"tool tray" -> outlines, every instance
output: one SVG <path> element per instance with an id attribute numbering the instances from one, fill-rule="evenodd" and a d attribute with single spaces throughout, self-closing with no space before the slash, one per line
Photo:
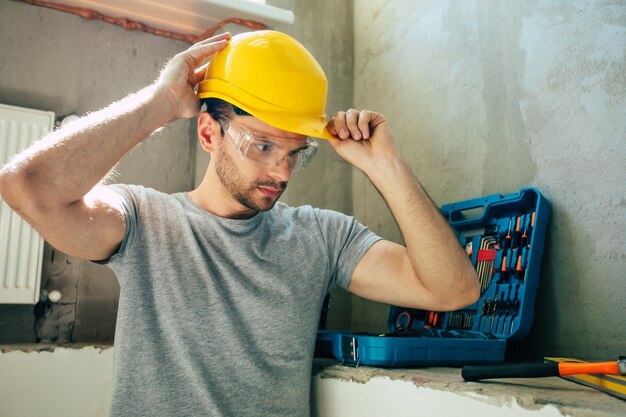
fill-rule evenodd
<path id="1" fill-rule="evenodd" d="M 322 330 L 318 332 L 316 353 L 323 355 L 331 354 L 344 364 L 389 367 L 428 366 L 455 366 L 502 362 L 508 341 L 520 340 L 529 332 L 533 318 L 535 297 L 539 279 L 540 263 L 544 248 L 544 240 L 549 214 L 549 204 L 537 189 L 530 187 L 508 195 L 492 195 L 442 206 L 441 212 L 448 221 L 476 269 L 481 289 L 481 295 L 476 303 L 453 312 L 439 312 L 391 306 L 388 317 L 388 333 L 376 334 L 364 332 L 341 332 Z"/>

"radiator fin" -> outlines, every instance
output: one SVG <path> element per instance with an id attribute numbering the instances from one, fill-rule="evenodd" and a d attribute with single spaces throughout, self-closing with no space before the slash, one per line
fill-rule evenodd
<path id="1" fill-rule="evenodd" d="M 0 304 L 34 304 L 39 300 L 43 247 L 43 238 L 26 222 L 0 197 Z M 0 164 L 4 165 L 17 153 L 25 149 L 53 129 L 54 113 L 22 108 L 0 104 Z"/>

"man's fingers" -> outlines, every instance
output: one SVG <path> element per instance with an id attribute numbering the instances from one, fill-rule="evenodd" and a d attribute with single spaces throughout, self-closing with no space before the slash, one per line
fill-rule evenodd
<path id="1" fill-rule="evenodd" d="M 351 138 L 355 140 L 369 139 L 372 126 L 370 126 L 376 114 L 370 111 L 365 110 L 361 111 L 354 109 L 350 109 L 345 112 L 341 111 L 336 113 L 336 114 L 329 122 L 329 131 L 343 139 Z"/>
<path id="2" fill-rule="evenodd" d="M 227 32 L 199 42 L 193 45 L 188 49 L 176 55 L 166 66 L 165 70 L 173 70 L 184 62 L 187 82 L 193 86 L 199 83 L 203 78 L 209 58 L 216 52 L 222 49 L 227 45 L 231 34 Z"/>
<path id="3" fill-rule="evenodd" d="M 327 128 L 330 133 L 334 136 L 338 136 L 338 134 L 337 130 L 335 126 L 335 118 L 334 116 L 328 121 L 327 126 Z"/>
<path id="4" fill-rule="evenodd" d="M 207 44 L 213 42 L 215 42 L 221 40 L 226 40 L 231 38 L 231 36 L 230 32 L 224 32 L 224 33 L 216 35 L 212 37 L 205 39 L 194 44 L 195 45 L 200 45 Z"/>
<path id="5" fill-rule="evenodd" d="M 359 140 L 362 138 L 362 134 L 359 128 L 358 120 L 359 118 L 359 112 L 354 109 L 349 109 L 346 113 L 346 124 L 351 136 L 355 140 Z"/>
<path id="6" fill-rule="evenodd" d="M 208 65 L 208 62 L 200 67 L 196 68 L 194 74 L 193 78 L 191 81 L 193 85 L 196 85 L 203 81 Z"/>
<path id="7" fill-rule="evenodd" d="M 333 119 L 333 123 L 332 124 L 334 128 L 335 132 L 336 132 L 340 139 L 345 139 L 349 138 L 350 134 L 346 122 L 346 112 L 340 111 L 336 113 Z"/>
<path id="8" fill-rule="evenodd" d="M 196 44 L 183 53 L 191 57 L 194 63 L 194 67 L 204 63 L 212 54 L 224 48 L 228 43 L 228 41 L 224 39 L 202 45 Z"/>
<path id="9" fill-rule="evenodd" d="M 228 42 L 231 38 L 230 32 L 225 32 L 225 33 L 200 41 L 192 45 L 188 50 L 194 57 L 194 59 L 198 59 L 198 53 L 205 55 L 207 50 L 211 51 L 218 45 L 220 46 L 218 50 L 223 48 Z M 209 52 L 210 55 L 213 52 Z"/>
<path id="10" fill-rule="evenodd" d="M 364 110 L 360 112 L 359 113 L 358 122 L 357 120 L 358 127 L 362 134 L 364 139 L 369 139 L 370 131 L 369 129 L 370 123 L 372 116 L 371 112 L 369 112 Z"/>
<path id="11" fill-rule="evenodd" d="M 227 32 L 222 34 L 212 37 L 196 43 L 185 51 L 179 54 L 187 60 L 191 58 L 194 67 L 197 67 L 205 63 L 212 54 L 224 48 L 228 43 L 231 37 L 230 33 Z"/>

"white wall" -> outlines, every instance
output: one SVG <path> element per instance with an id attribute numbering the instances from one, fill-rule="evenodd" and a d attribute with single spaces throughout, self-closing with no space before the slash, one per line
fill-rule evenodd
<path id="1" fill-rule="evenodd" d="M 411 382 L 381 378 L 374 378 L 365 383 L 360 383 L 335 379 L 325 379 L 315 376 L 312 382 L 312 417 L 346 417 L 350 416 L 367 417 L 379 417 L 383 416 L 404 417 L 427 416 L 465 417 L 469 416 L 492 417 L 510 416 L 515 417 L 567 417 L 567 414 L 563 414 L 555 407 L 550 404 L 534 410 L 520 407 L 513 397 L 498 404 L 492 404 L 487 401 L 485 396 L 465 394 L 416 386 Z"/>
<path id="2" fill-rule="evenodd" d="M 112 389 L 112 373 L 113 349 L 93 347 L 75 348 L 51 347 L 49 351 L 40 351 L 41 345 L 33 345 L 33 351 L 12 350 L 0 352 L 0 417 L 107 417 L 109 413 Z"/>
<path id="3" fill-rule="evenodd" d="M 34 344 L 31 351 L 13 350 L 0 353 L 0 417 L 107 417 L 110 409 L 113 357 L 113 348 L 86 347 L 80 348 L 51 347 L 49 351 L 36 351 L 42 347 Z M 312 382 L 312 417 L 343 417 L 347 416 L 372 417 L 389 416 L 400 417 L 416 415 L 416 409 L 422 415 L 499 417 L 504 413 L 508 416 L 557 417 L 562 416 L 554 406 L 546 406 L 538 410 L 530 410 L 519 407 L 513 399 L 496 404 L 489 404 L 483 396 L 436 390 L 417 386 L 413 383 L 385 378 L 374 378 L 365 383 L 360 383 L 314 376 Z"/>

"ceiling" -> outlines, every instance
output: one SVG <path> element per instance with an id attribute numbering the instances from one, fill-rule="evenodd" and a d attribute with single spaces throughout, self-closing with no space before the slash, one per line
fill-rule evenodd
<path id="1" fill-rule="evenodd" d="M 282 23 L 292 24 L 294 20 L 294 15 L 292 11 L 268 5 L 252 0 L 179 0 L 175 1 L 167 0 L 109 0 L 105 1 L 85 0 L 53 0 L 49 2 L 70 6 L 91 9 L 108 16 L 115 17 L 122 17 L 157 28 L 184 34 L 198 35 L 215 26 L 226 19 L 234 18 L 251 20 L 262 23 L 270 28 Z"/>

